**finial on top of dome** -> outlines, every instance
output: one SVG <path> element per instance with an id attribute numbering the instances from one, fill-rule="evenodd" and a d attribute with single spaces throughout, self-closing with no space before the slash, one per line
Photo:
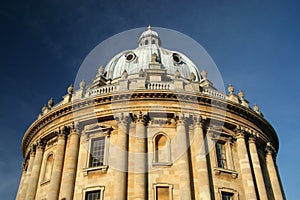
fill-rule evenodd
<path id="1" fill-rule="evenodd" d="M 147 28 L 149 29 L 147 30 L 151 30 L 151 25 L 149 24 Z"/>

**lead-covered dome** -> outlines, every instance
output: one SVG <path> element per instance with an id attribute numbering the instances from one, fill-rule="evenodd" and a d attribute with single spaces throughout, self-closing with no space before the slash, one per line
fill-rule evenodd
<path id="1" fill-rule="evenodd" d="M 153 56 L 155 53 L 155 62 L 161 63 L 161 68 L 166 70 L 168 74 L 173 75 L 178 70 L 182 78 L 190 79 L 192 72 L 196 77 L 195 81 L 199 81 L 200 79 L 199 73 L 196 66 L 188 57 L 183 54 L 179 52 L 166 49 L 161 47 L 161 41 L 159 36 L 157 32 L 151 29 L 150 25 L 147 30 L 142 33 L 138 40 L 138 48 L 131 50 L 126 50 L 118 54 L 111 59 L 106 66 L 105 69 L 106 78 L 111 79 L 119 78 L 126 69 L 128 75 L 135 74 L 139 72 L 142 68 L 144 70 L 149 68 L 149 64 L 153 61 Z"/>

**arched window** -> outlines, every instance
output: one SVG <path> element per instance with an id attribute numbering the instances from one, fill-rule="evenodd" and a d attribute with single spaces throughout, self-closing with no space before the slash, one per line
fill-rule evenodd
<path id="1" fill-rule="evenodd" d="M 153 140 L 154 144 L 154 164 L 165 165 L 170 165 L 171 161 L 170 144 L 170 140 L 167 135 L 163 133 L 158 133 L 160 134 L 155 135 Z"/>
<path id="2" fill-rule="evenodd" d="M 44 177 L 44 181 L 50 180 L 52 174 L 53 164 L 54 158 L 53 154 L 51 154 L 47 157 L 45 170 Z"/>
<path id="3" fill-rule="evenodd" d="M 148 45 L 148 40 L 145 40 L 145 45 Z"/>

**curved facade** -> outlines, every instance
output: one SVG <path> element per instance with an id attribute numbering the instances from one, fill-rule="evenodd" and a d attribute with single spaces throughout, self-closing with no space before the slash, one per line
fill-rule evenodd
<path id="1" fill-rule="evenodd" d="M 206 199 L 247 199 L 251 200 L 285 199 L 276 164 L 276 156 L 279 146 L 277 134 L 261 113 L 256 105 L 251 109 L 242 92 L 236 95 L 232 86 L 228 87 L 228 94 L 223 93 L 214 88 L 203 70 L 200 75 L 194 64 L 183 54 L 161 48 L 161 42 L 157 33 L 150 28 L 139 37 L 137 49 L 123 52 L 114 57 L 105 68 L 100 68 L 92 84 L 86 86 L 83 81 L 80 85 L 80 89 L 74 92 L 71 85 L 62 101 L 54 105 L 52 98 L 38 118 L 25 133 L 22 143 L 22 150 L 24 158 L 23 171 L 18 192 L 17 199 L 77 200 L 92 199 L 118 200 L 133 199 L 169 200 L 174 199 Z"/>

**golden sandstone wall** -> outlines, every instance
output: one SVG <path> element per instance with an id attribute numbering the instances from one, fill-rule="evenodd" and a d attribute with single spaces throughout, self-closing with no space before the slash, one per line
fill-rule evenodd
<path id="1" fill-rule="evenodd" d="M 222 194 L 230 194 L 232 199 L 284 199 L 275 161 L 275 153 L 278 146 L 278 140 L 276 134 L 270 125 L 260 116 L 256 113 L 239 105 L 220 99 L 216 100 L 212 107 L 212 98 L 198 94 L 175 95 L 166 91 L 162 96 L 161 91 L 149 91 L 147 96 L 145 92 L 125 93 L 115 98 L 119 98 L 114 105 L 112 113 L 111 101 L 112 95 L 101 95 L 89 100 L 85 99 L 67 103 L 50 111 L 39 119 L 30 127 L 23 140 L 24 168 L 17 199 L 85 199 L 85 195 L 90 191 L 97 190 L 101 191 L 101 197 L 106 200 L 114 199 L 221 199 Z M 106 137 L 105 144 L 104 163 L 98 167 L 89 167 L 91 140 L 98 137 Z M 160 134 L 165 135 L 164 145 L 162 156 L 162 162 L 155 160 L 155 137 Z M 220 142 L 225 150 L 226 167 L 219 167 L 215 144 Z M 49 155 L 54 155 L 50 179 L 45 180 L 46 166 Z M 128 101 L 130 96 L 130 105 L 124 108 L 124 102 Z M 74 112 L 76 112 L 76 124 L 73 123 Z M 160 107 L 155 107 L 153 102 L 159 102 Z"/>

